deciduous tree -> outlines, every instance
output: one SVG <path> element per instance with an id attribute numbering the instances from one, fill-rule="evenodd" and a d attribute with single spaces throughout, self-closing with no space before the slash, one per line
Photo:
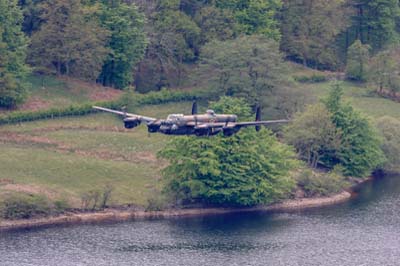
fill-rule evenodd
<path id="1" fill-rule="evenodd" d="M 21 29 L 23 19 L 21 10 L 18 6 L 16 0 L 0 0 L 0 83 L 0 107 L 10 108 L 22 103 L 26 96 L 26 91 L 23 82 L 23 80 L 28 72 L 28 68 L 25 63 L 26 57 L 26 48 L 28 44 L 28 41 Z"/>
<path id="2" fill-rule="evenodd" d="M 104 86 L 111 86 L 119 88 L 123 88 L 127 86 L 132 82 L 135 68 L 144 55 L 147 42 L 144 30 L 144 16 L 138 10 L 135 4 L 126 4 L 121 1 L 112 1 L 112 3 L 106 3 L 102 7 L 100 18 L 101 23 L 111 34 L 107 46 L 110 52 L 102 68 L 99 80 Z"/>
<path id="3" fill-rule="evenodd" d="M 347 54 L 347 58 L 346 75 L 348 79 L 365 82 L 367 80 L 368 70 L 368 65 L 370 58 L 370 45 L 362 45 L 361 41 L 357 40 L 349 48 Z"/>
<path id="4" fill-rule="evenodd" d="M 279 51 L 278 43 L 264 36 L 259 35 L 249 36 L 244 35 L 233 40 L 223 42 L 219 41 L 213 41 L 203 47 L 201 58 L 201 65 L 198 74 L 200 78 L 207 76 L 209 85 L 212 89 L 220 91 L 224 95 L 244 97 L 252 104 L 260 103 L 261 96 L 265 95 L 272 92 L 279 86 L 285 83 L 284 75 L 285 71 L 285 67 L 282 56 Z"/>
<path id="5" fill-rule="evenodd" d="M 231 137 L 218 136 L 210 138 L 187 137 L 175 138 L 160 152 L 160 156 L 167 159 L 170 163 L 164 170 L 163 175 L 167 182 L 167 191 L 173 195 L 178 200 L 185 202 L 194 202 L 242 206 L 248 206 L 271 203 L 286 196 L 294 188 L 294 180 L 289 176 L 289 172 L 297 163 L 293 158 L 293 153 L 289 147 L 278 142 L 276 138 L 267 130 L 256 131 L 248 128 Z M 248 114 L 251 110 L 244 100 L 223 98 L 221 103 L 214 104 L 217 110 L 229 113 L 241 109 L 243 114 Z M 234 111 L 227 107 L 234 107 Z M 223 109 L 224 102 L 227 106 Z"/>
<path id="6" fill-rule="evenodd" d="M 98 76 L 105 59 L 109 51 L 105 46 L 109 32 L 99 26 L 98 22 L 92 14 L 90 14 L 91 9 L 85 9 L 80 0 L 60 0 L 50 1 L 48 0 L 42 4 L 42 18 L 44 22 L 38 31 L 32 35 L 32 41 L 30 58 L 32 62 L 36 65 L 55 68 L 58 75 L 63 74 L 83 78 L 89 80 L 95 80 Z"/>
<path id="7" fill-rule="evenodd" d="M 341 133 L 336 127 L 331 120 L 331 115 L 323 104 L 318 104 L 314 105 L 310 105 L 303 113 L 298 113 L 293 120 L 290 125 L 286 127 L 284 135 L 287 142 L 295 147 L 298 152 L 300 157 L 307 162 L 310 167 L 315 168 L 322 163 L 321 158 L 335 151 L 340 147 Z"/>
<path id="8" fill-rule="evenodd" d="M 337 36 L 348 26 L 349 16 L 345 2 L 342 0 L 284 0 L 281 25 L 282 37 L 281 47 L 287 54 L 290 58 L 301 61 L 304 65 L 323 68 L 333 68 L 338 65 L 337 50 L 335 43 Z"/>

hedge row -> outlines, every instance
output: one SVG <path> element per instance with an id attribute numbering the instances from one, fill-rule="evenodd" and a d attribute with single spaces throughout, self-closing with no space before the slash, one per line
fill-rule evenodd
<path id="1" fill-rule="evenodd" d="M 137 103 L 140 105 L 157 104 L 161 104 L 171 102 L 187 101 L 192 100 L 205 98 L 209 98 L 212 96 L 209 91 L 171 91 L 164 89 L 157 92 L 151 92 L 146 94 L 136 95 Z"/>
<path id="2" fill-rule="evenodd" d="M 210 95 L 204 91 L 172 91 L 162 90 L 158 92 L 153 92 L 143 95 L 137 94 L 133 94 L 128 97 L 121 97 L 121 99 L 115 101 L 101 102 L 91 102 L 78 105 L 74 105 L 64 108 L 54 108 L 38 111 L 21 111 L 13 112 L 8 115 L 0 116 L 0 125 L 25 122 L 38 120 L 55 118 L 69 116 L 77 116 L 86 115 L 90 113 L 97 112 L 91 106 L 96 105 L 112 109 L 119 109 L 123 106 L 128 104 L 128 101 L 134 101 L 137 105 L 156 104 L 160 104 L 170 102 L 174 102 L 204 98 L 206 98 Z"/>

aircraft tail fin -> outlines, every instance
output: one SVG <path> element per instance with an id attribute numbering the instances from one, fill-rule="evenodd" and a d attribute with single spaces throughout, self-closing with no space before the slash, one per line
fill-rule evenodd
<path id="1" fill-rule="evenodd" d="M 191 111 L 192 115 L 196 115 L 198 112 L 197 101 L 194 101 L 192 105 L 192 113 Z"/>
<path id="2" fill-rule="evenodd" d="M 256 122 L 261 121 L 261 108 L 259 105 L 256 110 L 256 115 L 255 120 Z M 260 131 L 261 127 L 260 125 L 256 125 L 255 128 L 257 132 Z"/>

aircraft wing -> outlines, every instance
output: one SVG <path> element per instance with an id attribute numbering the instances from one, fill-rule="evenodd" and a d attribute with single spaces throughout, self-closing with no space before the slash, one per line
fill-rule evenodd
<path id="1" fill-rule="evenodd" d="M 281 119 L 283 120 L 272 120 L 262 121 L 244 122 L 238 122 L 237 121 L 236 126 L 242 127 L 255 126 L 268 125 L 273 124 L 286 123 L 290 122 L 289 120 L 285 120 Z"/>
<path id="2" fill-rule="evenodd" d="M 153 122 L 157 120 L 156 118 L 148 117 L 135 114 L 133 114 L 121 111 L 114 110 L 102 107 L 97 106 L 93 106 L 93 110 L 94 109 L 98 110 L 115 114 L 125 117 L 135 118 L 138 119 L 143 122 L 148 123 L 146 124 Z"/>
<path id="3" fill-rule="evenodd" d="M 256 126 L 260 126 L 264 125 L 264 126 L 272 124 L 285 123 L 291 122 L 288 120 L 268 120 L 266 121 L 262 121 L 242 122 L 231 122 L 227 123 L 223 122 L 216 122 L 202 123 L 198 123 L 198 125 L 196 125 L 196 128 L 214 128 L 233 127 L 241 127 Z M 194 126 L 194 123 L 188 123 L 188 125 Z"/>

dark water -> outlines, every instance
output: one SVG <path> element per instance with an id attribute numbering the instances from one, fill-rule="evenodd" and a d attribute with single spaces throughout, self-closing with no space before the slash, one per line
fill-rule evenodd
<path id="1" fill-rule="evenodd" d="M 114 224 L 41 229 L 0 234 L 0 265 L 118 265 L 230 265 L 302 265 L 400 265 L 400 176 L 376 180 L 364 186 L 356 199 L 339 206 L 287 214 L 252 213 L 167 220 L 140 221 Z"/>

